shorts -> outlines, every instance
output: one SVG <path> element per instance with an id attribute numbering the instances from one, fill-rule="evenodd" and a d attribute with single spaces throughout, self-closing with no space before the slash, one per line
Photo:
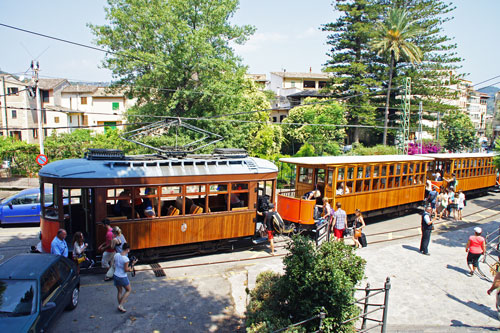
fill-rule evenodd
<path id="1" fill-rule="evenodd" d="M 271 230 L 267 230 L 268 240 L 272 240 L 274 238 L 273 235 L 273 231 Z"/>
<path id="2" fill-rule="evenodd" d="M 477 268 L 478 267 L 479 259 L 482 253 L 474 254 L 469 252 L 467 256 L 467 263 L 472 265 Z"/>
<path id="3" fill-rule="evenodd" d="M 117 286 L 125 287 L 129 285 L 130 283 L 128 277 L 129 276 L 123 277 L 119 277 L 115 275 L 113 275 L 114 285 Z"/>
<path id="4" fill-rule="evenodd" d="M 340 229 L 334 228 L 334 234 L 335 238 L 342 238 L 344 237 L 344 233 L 345 229 Z"/>
<path id="5" fill-rule="evenodd" d="M 430 203 L 431 208 L 434 209 L 436 208 L 436 202 L 434 201 Z"/>

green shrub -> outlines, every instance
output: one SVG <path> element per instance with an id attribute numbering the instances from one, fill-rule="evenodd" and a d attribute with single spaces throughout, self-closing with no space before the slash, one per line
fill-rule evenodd
<path id="1" fill-rule="evenodd" d="M 343 325 L 339 323 L 356 316 L 360 311 L 354 304 L 354 288 L 363 277 L 364 273 L 365 261 L 356 255 L 353 248 L 340 242 L 324 243 L 318 250 L 310 239 L 295 235 L 287 247 L 289 253 L 284 259 L 285 273 L 281 276 L 277 274 L 268 272 L 263 273 L 258 277 L 255 289 L 250 292 L 251 300 L 247 308 L 247 331 L 252 332 L 269 332 L 312 317 L 323 311 L 327 314 L 324 323 L 324 330 L 330 332 L 354 332 L 354 322 Z M 318 329 L 319 319 L 314 319 L 293 331 L 314 331 Z"/>

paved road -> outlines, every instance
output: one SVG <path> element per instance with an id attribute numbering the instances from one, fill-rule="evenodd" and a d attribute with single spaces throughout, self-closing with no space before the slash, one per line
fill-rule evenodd
<path id="1" fill-rule="evenodd" d="M 494 306 L 494 297 L 485 295 L 490 283 L 476 276 L 467 278 L 464 245 L 474 225 L 481 224 L 486 232 L 496 231 L 500 226 L 497 206 L 500 202 L 499 193 L 467 201 L 466 213 L 481 211 L 466 217 L 467 223 L 448 222 L 432 235 L 430 247 L 431 256 L 423 256 L 418 251 L 419 235 L 385 243 L 375 241 L 389 238 L 388 235 L 373 235 L 385 230 L 408 228 L 414 232 L 420 223 L 420 215 L 414 214 L 392 219 L 386 218 L 369 224 L 365 231 L 368 236 L 369 247 L 358 250 L 358 254 L 367 259 L 366 278 L 361 287 L 370 282 L 373 287 L 381 287 L 388 275 L 391 279 L 392 287 L 390 294 L 388 332 L 442 332 L 499 330 L 499 323 Z M 265 257 L 260 259 L 222 264 L 165 269 L 166 277 L 155 277 L 152 271 L 139 272 L 136 277 L 131 279 L 134 291 L 129 300 L 127 314 L 120 314 L 116 309 L 115 289 L 110 282 L 105 283 L 99 275 L 82 275 L 81 302 L 76 311 L 64 313 L 54 325 L 53 332 L 129 332 L 136 331 L 187 332 L 244 331 L 242 320 L 247 299 L 244 288 L 253 288 L 257 274 L 265 270 L 282 271 L 281 257 L 270 257 L 265 247 L 259 249 L 190 258 L 160 263 L 165 267 L 188 265 L 210 261 L 221 261 L 238 258 Z M 0 256 L 8 257 L 17 251 L 21 252 L 35 241 L 38 228 L 1 228 L 0 233 Z"/>

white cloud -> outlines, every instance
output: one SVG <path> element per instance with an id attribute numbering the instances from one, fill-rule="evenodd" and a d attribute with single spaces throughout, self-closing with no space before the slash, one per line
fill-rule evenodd
<path id="1" fill-rule="evenodd" d="M 307 39 L 320 36 L 325 33 L 323 32 L 317 28 L 313 27 L 310 27 L 304 31 L 303 32 L 298 34 L 297 37 L 299 39 Z"/>

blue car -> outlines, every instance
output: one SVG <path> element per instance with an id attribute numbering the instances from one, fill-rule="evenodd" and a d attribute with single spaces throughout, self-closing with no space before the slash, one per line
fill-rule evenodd
<path id="1" fill-rule="evenodd" d="M 65 308 L 71 310 L 78 306 L 79 298 L 80 278 L 76 271 L 76 266 L 72 261 L 63 256 L 48 254 L 19 254 L 0 265 L 0 332 L 42 332 L 47 330 L 53 320 L 59 316 Z"/>
<path id="2" fill-rule="evenodd" d="M 41 202 L 40 195 L 40 189 L 38 188 L 24 190 L 12 196 L 2 200 L 0 203 L 0 224 L 4 225 L 20 223 L 40 223 Z M 45 189 L 45 205 L 47 206 L 52 204 L 52 189 Z"/>

